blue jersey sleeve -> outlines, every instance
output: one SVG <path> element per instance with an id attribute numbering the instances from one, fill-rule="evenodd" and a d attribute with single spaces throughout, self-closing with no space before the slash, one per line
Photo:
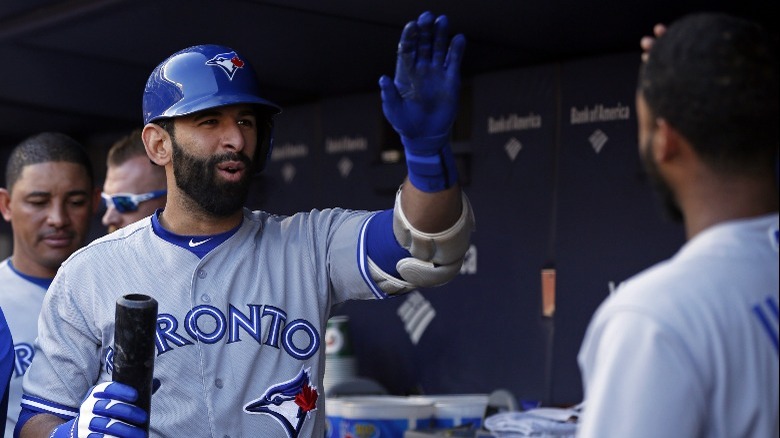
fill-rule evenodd
<path id="1" fill-rule="evenodd" d="M 4 315 L 0 308 L 0 395 L 2 395 L 2 401 L 0 401 L 0 413 L 4 419 L 7 414 L 9 384 L 14 362 L 14 353 L 12 337 Z M 4 420 L 0 422 L 0 432 L 4 432 L 6 422 Z"/>

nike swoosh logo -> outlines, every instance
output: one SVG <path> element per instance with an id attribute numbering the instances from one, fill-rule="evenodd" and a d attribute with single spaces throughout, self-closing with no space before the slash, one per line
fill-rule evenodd
<path id="1" fill-rule="evenodd" d="M 193 247 L 193 248 L 201 245 L 211 240 L 213 238 L 207 238 L 207 239 L 200 241 L 196 241 L 193 239 L 190 240 L 188 244 L 190 246 L 188 247 Z"/>

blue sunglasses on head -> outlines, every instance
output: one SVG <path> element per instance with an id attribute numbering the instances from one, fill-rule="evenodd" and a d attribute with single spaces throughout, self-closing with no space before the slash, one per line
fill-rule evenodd
<path id="1" fill-rule="evenodd" d="M 104 202 L 107 207 L 112 206 L 120 213 L 127 213 L 136 211 L 140 203 L 150 200 L 158 198 L 166 194 L 168 190 L 159 190 L 141 194 L 121 193 L 110 195 L 103 192 L 101 196 Z"/>

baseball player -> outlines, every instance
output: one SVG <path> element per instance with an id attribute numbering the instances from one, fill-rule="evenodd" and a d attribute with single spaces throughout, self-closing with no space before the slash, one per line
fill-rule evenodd
<path id="1" fill-rule="evenodd" d="M 325 429 L 323 382 L 325 357 L 322 339 L 332 306 L 350 299 L 381 299 L 420 287 L 440 285 L 456 276 L 469 243 L 474 217 L 460 188 L 448 137 L 455 115 L 459 89 L 459 69 L 465 41 L 460 34 L 448 41 L 447 18 L 426 12 L 403 28 L 394 79 L 379 78 L 385 116 L 403 138 L 409 175 L 399 191 L 393 209 L 378 212 L 326 209 L 284 217 L 243 208 L 251 174 L 262 167 L 270 152 L 273 117 L 280 108 L 260 96 L 249 61 L 229 47 L 210 45 L 193 46 L 171 55 L 152 72 L 143 95 L 144 141 L 150 159 L 166 169 L 168 198 L 164 210 L 101 238 L 67 260 L 50 287 L 44 305 L 36 359 L 25 379 L 25 394 L 17 431 L 24 437 L 146 437 L 140 426 L 150 416 L 150 436 L 172 437 L 322 437 Z M 158 384 L 149 413 L 132 404 L 138 394 L 129 386 L 112 382 L 115 299 L 131 292 L 152 295 L 159 303 L 154 376 Z"/>
<path id="2" fill-rule="evenodd" d="M 116 141 L 109 150 L 106 162 L 107 166 L 107 172 L 103 187 L 102 197 L 107 209 L 102 218 L 102 224 L 111 232 L 154 213 L 159 208 L 164 208 L 166 196 L 166 176 L 163 168 L 151 162 L 148 157 L 141 136 L 141 130 L 137 129 Z"/>
<path id="3" fill-rule="evenodd" d="M 5 220 L 11 223 L 13 234 L 13 254 L 0 263 L 0 306 L 4 311 L 15 342 L 14 349 L 13 374 L 10 385 L 10 398 L 5 435 L 10 438 L 19 415 L 23 376 L 34 356 L 34 342 L 38 333 L 37 321 L 47 289 L 62 262 L 86 242 L 91 218 L 96 211 L 100 193 L 94 188 L 92 165 L 84 148 L 72 138 L 60 133 L 46 132 L 26 138 L 11 151 L 6 168 L 6 187 L 0 189 L 0 210 Z"/>
<path id="4" fill-rule="evenodd" d="M 588 328 L 579 356 L 586 400 L 577 437 L 777 437 L 779 431 L 778 310 L 778 189 L 774 173 L 778 142 L 778 53 L 772 39 L 754 23 L 721 14 L 695 14 L 680 19 L 655 40 L 641 69 L 637 97 L 640 154 L 651 179 L 656 183 L 673 215 L 683 219 L 688 241 L 674 257 L 650 268 L 625 282 L 597 311 Z"/>
<path id="5" fill-rule="evenodd" d="M 14 358 L 13 341 L 11 333 L 1 307 L 0 308 L 0 413 L 4 418 L 7 414 L 9 396 L 9 384 L 13 369 Z M 4 432 L 7 426 L 5 421 L 0 422 L 0 432 Z"/>

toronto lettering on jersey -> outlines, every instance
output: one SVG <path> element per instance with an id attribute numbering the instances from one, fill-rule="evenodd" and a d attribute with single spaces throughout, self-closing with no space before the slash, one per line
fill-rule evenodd
<path id="1" fill-rule="evenodd" d="M 197 306 L 190 310 L 181 322 L 175 316 L 165 313 L 158 314 L 155 345 L 158 357 L 176 348 L 194 345 L 194 341 L 210 344 L 223 342 L 228 344 L 252 340 L 260 344 L 283 350 L 292 357 L 299 360 L 307 360 L 319 350 L 321 343 L 320 334 L 314 324 L 303 319 L 288 320 L 286 312 L 278 308 L 268 305 L 249 304 L 247 314 L 230 304 L 227 314 L 214 306 L 206 305 Z M 111 372 L 113 368 L 113 350 L 108 347 L 104 353 L 107 371 Z"/>
<path id="2" fill-rule="evenodd" d="M 339 138 L 326 138 L 325 143 L 325 151 L 329 154 L 336 154 L 350 152 L 356 152 L 368 150 L 368 140 L 364 137 L 354 137 L 344 136 Z"/>
<path id="3" fill-rule="evenodd" d="M 520 131 L 532 129 L 538 129 L 542 127 L 542 117 L 532 112 L 530 112 L 527 116 L 523 116 L 513 113 L 507 115 L 503 115 L 496 118 L 488 117 L 487 123 L 488 121 L 487 130 L 488 134 L 495 134 L 516 131 Z"/>
<path id="4" fill-rule="evenodd" d="M 630 117 L 630 107 L 617 102 L 616 106 L 608 106 L 601 104 L 596 104 L 591 107 L 584 106 L 581 110 L 575 107 L 571 107 L 570 112 L 570 123 L 573 125 L 600 122 L 605 122 L 621 120 L 628 120 Z"/>
<path id="5" fill-rule="evenodd" d="M 309 147 L 303 143 L 287 143 L 279 145 L 274 145 L 271 156 L 271 161 L 276 161 L 300 158 L 306 158 L 309 154 Z"/>

